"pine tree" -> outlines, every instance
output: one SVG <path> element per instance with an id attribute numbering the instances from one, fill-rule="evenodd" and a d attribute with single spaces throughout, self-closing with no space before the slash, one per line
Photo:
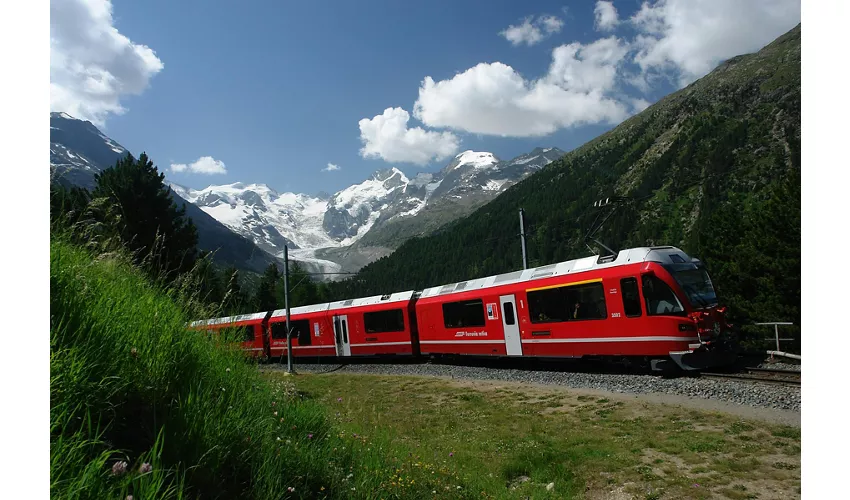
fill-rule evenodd
<path id="1" fill-rule="evenodd" d="M 262 311 L 268 311 L 277 309 L 282 302 L 278 302 L 277 295 L 277 290 L 280 282 L 282 282 L 280 271 L 275 263 L 271 263 L 266 269 L 259 283 L 255 299 L 257 310 Z"/>
<path id="2" fill-rule="evenodd" d="M 115 166 L 95 175 L 96 185 L 91 198 L 103 198 L 118 208 L 121 218 L 118 230 L 122 240 L 131 252 L 138 263 L 145 263 L 147 268 L 155 275 L 169 281 L 178 274 L 192 269 L 197 257 L 197 232 L 195 226 L 185 214 L 185 206 L 179 209 L 172 199 L 169 190 L 164 183 L 164 177 L 143 152 L 137 161 L 129 154 L 124 158 L 117 161 Z"/>

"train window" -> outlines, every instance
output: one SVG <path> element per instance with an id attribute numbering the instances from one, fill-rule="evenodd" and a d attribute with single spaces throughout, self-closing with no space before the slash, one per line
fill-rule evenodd
<path id="1" fill-rule="evenodd" d="M 647 311 L 647 315 L 666 315 L 685 316 L 685 312 L 681 303 L 672 290 L 664 281 L 653 275 L 644 275 L 642 278 L 642 286 L 645 303 Z"/>
<path id="2" fill-rule="evenodd" d="M 569 285 L 541 290 L 529 291 L 527 295 L 530 315 L 532 323 L 541 323 L 604 319 L 607 318 L 607 309 L 605 301 L 604 289 L 601 282 L 580 285 Z"/>
<path id="3" fill-rule="evenodd" d="M 255 331 L 253 326 L 246 326 L 244 327 L 243 328 L 243 342 L 253 342 L 255 339 Z"/>
<path id="4" fill-rule="evenodd" d="M 341 334 L 341 329 L 340 320 L 338 317 L 334 317 L 334 330 L 336 342 L 337 344 L 341 344 L 342 343 Z"/>
<path id="5" fill-rule="evenodd" d="M 442 307 L 444 319 L 445 328 L 479 327 L 485 326 L 485 320 L 483 302 L 480 298 L 475 300 L 463 301 L 448 303 L 444 303 Z"/>
<path id="6" fill-rule="evenodd" d="M 311 337 L 310 339 L 309 320 L 296 320 L 294 321 L 290 321 L 290 326 L 292 329 L 293 336 L 297 337 L 300 345 L 310 345 Z M 286 323 L 285 320 L 271 324 L 271 329 L 272 339 L 283 340 L 287 339 L 286 332 Z"/>
<path id="7" fill-rule="evenodd" d="M 642 313 L 641 305 L 638 287 L 636 278 L 621 278 L 621 293 L 624 307 L 624 311 L 627 317 L 640 317 Z"/>
<path id="8" fill-rule="evenodd" d="M 403 312 L 401 308 L 390 310 L 364 313 L 364 323 L 366 333 L 371 333 L 400 332 L 405 330 Z"/>
<path id="9" fill-rule="evenodd" d="M 515 318 L 513 306 L 511 302 L 505 302 L 503 305 L 503 313 L 504 320 L 506 325 L 515 325 Z"/>
<path id="10" fill-rule="evenodd" d="M 286 339 L 286 325 L 285 320 L 283 321 L 270 324 L 271 330 L 271 335 L 272 339 L 276 339 L 278 340 L 282 339 Z"/>
<path id="11" fill-rule="evenodd" d="M 299 346 L 311 345 L 311 333 L 309 320 L 297 320 L 289 322 L 291 323 L 293 337 L 297 337 Z"/>
<path id="12" fill-rule="evenodd" d="M 343 321 L 341 321 L 343 337 L 344 342 L 348 344 L 349 341 L 347 333 L 347 320 Z"/>

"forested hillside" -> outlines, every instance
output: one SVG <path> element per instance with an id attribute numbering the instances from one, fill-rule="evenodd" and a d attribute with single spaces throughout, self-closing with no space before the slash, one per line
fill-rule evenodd
<path id="1" fill-rule="evenodd" d="M 760 321 L 790 321 L 800 325 L 800 99 L 800 25 L 755 54 L 734 57 L 691 85 L 667 97 L 603 135 L 577 149 L 507 191 L 493 201 L 435 235 L 406 242 L 391 255 L 364 267 L 357 278 L 331 286 L 336 298 L 437 285 L 514 270 L 522 267 L 517 209 L 525 208 L 529 235 L 528 243 L 529 267 L 590 255 L 583 238 L 595 216 L 593 201 L 610 196 L 630 197 L 631 204 L 608 221 L 598 237 L 614 249 L 646 245 L 675 245 L 706 262 L 722 300 L 741 326 Z"/>

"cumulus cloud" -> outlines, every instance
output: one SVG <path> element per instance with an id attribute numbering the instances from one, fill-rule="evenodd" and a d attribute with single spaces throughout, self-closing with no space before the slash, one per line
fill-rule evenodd
<path id="1" fill-rule="evenodd" d="M 341 169 L 341 167 L 337 165 L 332 163 L 328 163 L 326 168 L 321 169 L 321 171 L 326 172 L 337 171 Z"/>
<path id="2" fill-rule="evenodd" d="M 50 0 L 50 111 L 62 111 L 102 126 L 108 114 L 123 114 L 126 110 L 120 103 L 121 98 L 128 95 L 138 95 L 148 87 L 150 79 L 163 69 L 163 63 L 149 46 L 135 43 L 117 31 L 113 24 L 111 0 Z"/>
<path id="3" fill-rule="evenodd" d="M 401 108 L 388 108 L 380 115 L 375 116 L 371 119 L 365 118 L 359 121 L 360 137 L 364 145 L 360 152 L 361 156 L 365 158 L 380 158 L 389 162 L 404 162 L 422 165 L 429 163 L 432 159 L 438 161 L 445 159 L 455 154 L 459 147 L 459 138 L 450 132 L 427 131 L 420 127 L 408 128 L 409 113 Z"/>
<path id="4" fill-rule="evenodd" d="M 584 123 L 616 123 L 628 116 L 626 106 L 608 93 L 615 87 L 618 67 L 628 52 L 628 46 L 620 39 L 609 37 L 586 45 L 574 43 L 557 47 L 552 54 L 552 62 L 546 75 L 536 80 L 526 80 L 511 67 L 502 63 L 481 63 L 450 79 L 436 82 L 430 76 L 424 79 L 419 90 L 419 97 L 414 106 L 414 116 L 428 126 L 450 128 L 478 134 L 521 137 L 548 135 L 558 129 Z"/>
<path id="5" fill-rule="evenodd" d="M 724 60 L 737 55 L 755 52 L 798 24 L 801 18 L 800 0 L 746 0 L 660 0 L 654 3 L 644 2 L 639 11 L 629 19 L 639 33 L 635 41 L 637 52 L 634 60 L 644 72 L 674 72 L 680 86 L 686 85 L 706 74 Z"/>
<path id="6" fill-rule="evenodd" d="M 525 18 L 521 24 L 516 26 L 512 25 L 499 33 L 516 47 L 524 43 L 529 46 L 537 44 L 550 35 L 559 32 L 563 26 L 563 22 L 560 18 L 550 15 L 537 16 L 537 19 L 530 17 Z"/>
<path id="7" fill-rule="evenodd" d="M 604 31 L 609 31 L 615 28 L 619 22 L 617 10 L 614 6 L 612 1 L 598 0 L 594 8 L 595 22 L 595 26 L 597 30 Z"/>
<path id="8" fill-rule="evenodd" d="M 651 103 L 645 99 L 641 98 L 633 98 L 631 102 L 635 113 L 639 113 L 649 107 Z"/>
<path id="9" fill-rule="evenodd" d="M 171 171 L 177 173 L 188 172 L 208 175 L 219 174 L 225 174 L 227 173 L 225 165 L 222 161 L 216 160 L 210 156 L 204 156 L 193 162 L 187 165 L 188 164 L 177 164 L 173 163 L 169 166 Z"/>

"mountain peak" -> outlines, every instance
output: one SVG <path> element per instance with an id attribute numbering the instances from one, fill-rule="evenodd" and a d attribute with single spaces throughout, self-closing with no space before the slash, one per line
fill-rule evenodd
<path id="1" fill-rule="evenodd" d="M 471 150 L 467 150 L 456 155 L 454 159 L 442 171 L 446 173 L 465 165 L 471 166 L 476 169 L 487 168 L 497 164 L 500 160 L 492 153 L 488 152 L 478 152 Z"/>
<path id="2" fill-rule="evenodd" d="M 51 118 L 61 118 L 71 120 L 78 120 L 78 119 L 64 112 L 51 112 L 50 115 Z"/>

